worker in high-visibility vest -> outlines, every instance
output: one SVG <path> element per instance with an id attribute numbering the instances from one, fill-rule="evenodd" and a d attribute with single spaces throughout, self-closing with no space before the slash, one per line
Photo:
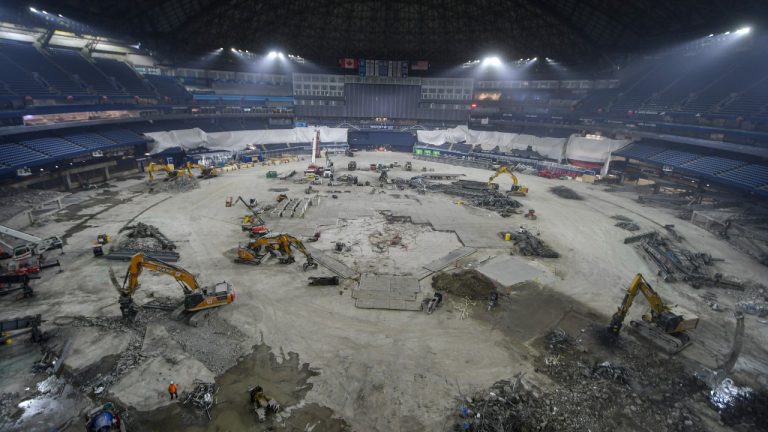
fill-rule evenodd
<path id="1" fill-rule="evenodd" d="M 168 388 L 171 400 L 175 399 L 174 398 L 178 399 L 177 392 L 177 387 L 176 385 L 172 380 Z"/>

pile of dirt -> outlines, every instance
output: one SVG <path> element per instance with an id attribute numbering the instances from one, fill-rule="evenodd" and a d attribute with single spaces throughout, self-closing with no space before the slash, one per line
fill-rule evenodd
<path id="1" fill-rule="evenodd" d="M 583 197 L 571 189 L 567 187 L 563 186 L 554 186 L 549 189 L 549 191 L 557 195 L 562 198 L 566 199 L 579 200 L 583 200 Z"/>
<path id="2" fill-rule="evenodd" d="M 468 298 L 472 300 L 487 299 L 490 293 L 496 290 L 496 286 L 491 279 L 475 270 L 462 270 L 462 271 L 451 273 L 441 273 L 434 276 L 432 282 L 432 286 L 435 291 L 446 292 L 456 296 Z"/>
<path id="3" fill-rule="evenodd" d="M 149 252 L 156 251 L 172 251 L 176 249 L 175 243 L 168 239 L 156 226 L 139 222 L 139 223 L 121 228 L 119 232 L 120 237 L 114 249 L 124 249 Z"/>

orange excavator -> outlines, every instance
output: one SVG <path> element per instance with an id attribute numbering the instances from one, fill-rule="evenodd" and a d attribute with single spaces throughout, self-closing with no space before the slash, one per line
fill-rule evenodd
<path id="1" fill-rule="evenodd" d="M 150 270 L 171 276 L 178 282 L 184 293 L 184 299 L 183 308 L 184 312 L 192 313 L 203 310 L 227 305 L 235 301 L 235 291 L 231 285 L 225 281 L 216 284 L 212 287 L 201 287 L 194 275 L 182 268 L 150 257 L 145 256 L 143 252 L 139 252 L 132 257 L 124 278 L 122 285 L 118 284 L 113 272 L 110 268 L 110 276 L 120 295 L 119 304 L 123 317 L 128 320 L 133 320 L 138 313 L 138 309 L 133 300 L 132 296 L 139 287 L 139 277 L 144 269 Z"/>
<path id="2" fill-rule="evenodd" d="M 275 257 L 279 256 L 279 262 L 282 264 L 289 264 L 295 262 L 293 251 L 295 249 L 304 254 L 307 259 L 302 268 L 306 271 L 310 268 L 316 268 L 319 266 L 314 260 L 311 254 L 300 240 L 288 234 L 280 234 L 275 236 L 267 236 L 254 239 L 250 241 L 245 246 L 241 245 L 238 248 L 238 255 L 234 262 L 244 264 L 259 265 L 267 255 Z"/>

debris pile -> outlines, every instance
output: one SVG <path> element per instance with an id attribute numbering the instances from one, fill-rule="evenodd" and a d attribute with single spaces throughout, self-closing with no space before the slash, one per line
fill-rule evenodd
<path id="1" fill-rule="evenodd" d="M 646 347 L 628 341 L 608 361 L 590 353 L 580 338 L 590 338 L 588 343 L 595 343 L 591 334 L 575 339 L 559 328 L 541 340 L 545 354 L 534 360 L 537 371 L 546 375 L 552 381 L 552 387 L 539 388 L 527 381 L 519 374 L 516 381 L 499 381 L 489 389 L 468 396 L 463 394 L 457 405 L 456 429 L 482 432 L 515 431 L 639 430 L 694 431 L 704 430 L 704 425 L 689 404 L 695 402 L 706 403 L 707 388 L 686 371 L 681 363 L 654 355 Z"/>
<path id="2" fill-rule="evenodd" d="M 521 227 L 517 232 L 505 232 L 499 233 L 502 238 L 504 238 L 509 235 L 517 253 L 523 256 L 537 256 L 545 258 L 558 258 L 560 255 L 539 238 L 538 234 L 534 234 L 525 228 Z"/>
<path id="3" fill-rule="evenodd" d="M 631 219 L 625 216 L 621 215 L 615 215 L 610 217 L 618 221 L 614 226 L 624 229 L 628 231 L 636 231 L 640 230 L 640 226 Z"/>
<path id="4" fill-rule="evenodd" d="M 41 190 L 24 188 L 0 187 L 0 198 L 4 204 L 0 208 L 0 220 L 5 221 L 22 212 L 39 206 L 48 201 L 50 201 L 65 195 L 57 191 Z"/>
<path id="5" fill-rule="evenodd" d="M 755 315 L 762 318 L 768 317 L 768 289 L 764 286 L 757 284 L 749 284 L 744 291 L 741 292 L 737 298 L 736 308 L 741 311 L 748 314 Z"/>
<path id="6" fill-rule="evenodd" d="M 192 392 L 182 394 L 183 400 L 183 405 L 192 406 L 201 412 L 204 412 L 210 421 L 211 417 L 210 412 L 217 403 L 216 395 L 219 390 L 219 386 L 214 383 L 207 383 L 196 380 L 194 382 L 195 387 Z"/>
<path id="7" fill-rule="evenodd" d="M 458 272 L 448 273 L 440 273 L 434 276 L 432 280 L 432 288 L 436 291 L 446 292 L 459 297 L 463 297 L 470 300 L 484 300 L 488 298 L 491 292 L 495 291 L 496 287 L 494 283 L 491 279 L 475 270 L 463 270 Z"/>
<path id="8" fill-rule="evenodd" d="M 169 240 L 156 226 L 139 222 L 138 224 L 126 226 L 120 229 L 119 233 L 124 234 L 118 243 L 118 248 L 123 249 L 129 249 L 139 251 L 171 251 L 176 249 L 175 243 Z"/>
<path id="9" fill-rule="evenodd" d="M 171 193 L 180 193 L 190 191 L 200 187 L 198 180 L 196 178 L 183 175 L 179 175 L 175 177 L 170 177 L 161 181 L 149 181 L 145 184 L 149 193 L 158 193 L 162 192 Z"/>
<path id="10" fill-rule="evenodd" d="M 583 197 L 571 189 L 567 187 L 563 186 L 554 186 L 549 189 L 549 191 L 558 196 L 565 199 L 578 200 L 583 200 Z"/>

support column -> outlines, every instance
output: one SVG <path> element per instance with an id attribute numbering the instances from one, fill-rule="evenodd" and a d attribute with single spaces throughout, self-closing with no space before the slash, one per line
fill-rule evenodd
<path id="1" fill-rule="evenodd" d="M 104 181 L 108 181 L 110 178 L 109 168 L 110 167 L 106 166 L 104 168 Z"/>
<path id="2" fill-rule="evenodd" d="M 70 176 L 71 175 L 67 172 L 64 176 L 65 183 L 65 187 L 67 191 L 71 190 L 72 188 L 72 184 Z"/>

